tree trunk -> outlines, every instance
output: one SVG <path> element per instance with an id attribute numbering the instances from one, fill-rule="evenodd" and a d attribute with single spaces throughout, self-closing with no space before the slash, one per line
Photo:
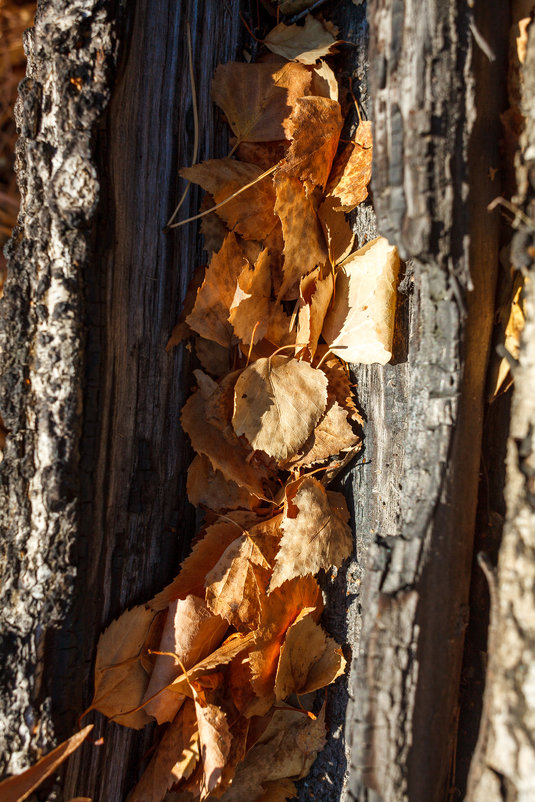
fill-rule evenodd
<path id="1" fill-rule="evenodd" d="M 28 38 L 29 64 L 18 107 L 18 168 L 23 202 L 19 226 L 11 242 L 0 335 L 1 411 L 9 432 L 2 465 L 0 515 L 4 548 L 1 619 L 3 642 L 0 749 L 4 771 L 16 771 L 70 733 L 91 696 L 91 670 L 98 633 L 125 608 L 148 598 L 173 576 L 194 530 L 195 516 L 185 497 L 185 472 L 191 456 L 178 419 L 189 389 L 190 357 L 186 349 L 164 352 L 193 268 L 204 259 L 194 224 L 167 235 L 161 231 L 181 192 L 176 170 L 191 160 L 193 118 L 185 39 L 186 20 L 191 26 L 200 118 L 200 158 L 226 155 L 226 130 L 210 99 L 210 80 L 217 63 L 238 57 L 246 33 L 239 19 L 240 0 L 112 2 L 108 0 L 43 0 Z M 453 784 L 459 692 L 472 565 L 487 361 L 490 347 L 501 231 L 499 214 L 485 209 L 501 189 L 488 170 L 500 167 L 500 114 L 505 105 L 508 4 L 492 0 L 472 12 L 469 1 L 370 0 L 367 9 L 344 0 L 321 7 L 352 43 L 338 62 L 358 88 L 360 105 L 374 121 L 373 203 L 358 208 L 355 223 L 359 243 L 380 231 L 399 247 L 407 266 L 400 288 L 393 364 L 355 367 L 358 398 L 366 416 L 365 459 L 342 478 L 354 519 L 356 554 L 335 579 L 326 582 L 326 625 L 352 652 L 351 675 L 329 694 L 330 740 L 300 790 L 301 799 L 442 802 Z M 104 746 L 85 745 L 70 760 L 62 782 L 48 790 L 50 800 L 82 795 L 105 802 L 124 799 L 151 744 L 152 732 L 134 733 L 94 715 Z M 197 212 L 199 196 L 192 187 L 183 214 Z M 532 361 L 525 369 L 533 383 Z"/>

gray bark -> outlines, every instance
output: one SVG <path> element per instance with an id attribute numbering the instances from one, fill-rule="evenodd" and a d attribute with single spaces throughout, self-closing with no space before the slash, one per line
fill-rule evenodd
<path id="1" fill-rule="evenodd" d="M 190 455 L 179 425 L 179 410 L 188 392 L 189 356 L 186 350 L 163 351 L 193 268 L 204 260 L 194 226 L 169 236 L 160 231 L 180 194 L 176 168 L 191 161 L 192 119 L 184 22 L 191 23 L 200 114 L 201 159 L 225 154 L 225 129 L 209 98 L 210 78 L 217 63 L 240 56 L 239 2 L 141 0 L 127 6 L 93 0 L 47 0 L 41 4 L 30 46 L 29 74 L 19 105 L 19 173 L 23 198 L 19 230 L 10 247 L 10 276 L 0 314 L 1 412 L 10 432 L 1 469 L 0 521 L 5 552 L 0 619 L 8 657 L 0 671 L 3 770 L 18 770 L 73 730 L 76 717 L 91 699 L 91 669 L 98 633 L 123 609 L 149 597 L 173 575 L 195 525 L 185 498 L 185 473 Z M 354 513 L 357 556 L 326 588 L 330 601 L 325 623 L 353 654 L 349 686 L 340 681 L 329 698 L 330 735 L 327 747 L 300 788 L 301 798 L 427 802 L 445 800 L 456 735 L 456 709 L 466 620 L 479 466 L 484 380 L 492 323 L 499 238 L 498 214 L 489 217 L 485 206 L 500 190 L 488 177 L 488 167 L 498 165 L 499 113 L 503 107 L 507 6 L 495 0 L 478 11 L 477 28 L 498 56 L 492 65 L 472 40 L 470 7 L 453 1 L 372 0 L 369 4 L 369 66 L 363 10 L 347 0 L 332 9 L 344 39 L 358 42 L 342 60 L 375 124 L 373 199 L 379 230 L 397 244 L 408 261 L 400 291 L 394 363 L 355 369 L 359 400 L 367 418 L 364 463 L 353 468 L 342 480 Z M 103 802 L 124 799 L 151 741 L 151 732 L 133 733 L 94 716 L 104 747 L 85 746 L 70 759 L 64 781 L 50 792 L 50 799 L 84 795 Z M 357 214 L 356 227 L 360 241 L 377 231 L 370 204 Z M 200 198 L 193 188 L 183 211 L 194 215 Z"/>

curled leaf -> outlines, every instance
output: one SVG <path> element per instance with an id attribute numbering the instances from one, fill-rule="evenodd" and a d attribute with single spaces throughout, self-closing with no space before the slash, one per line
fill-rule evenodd
<path id="1" fill-rule="evenodd" d="M 334 163 L 327 187 L 327 197 L 333 199 L 335 210 L 347 212 L 352 210 L 368 196 L 368 185 L 371 179 L 373 155 L 373 151 L 371 122 L 363 121 L 359 124 L 353 143 L 348 144 Z"/>

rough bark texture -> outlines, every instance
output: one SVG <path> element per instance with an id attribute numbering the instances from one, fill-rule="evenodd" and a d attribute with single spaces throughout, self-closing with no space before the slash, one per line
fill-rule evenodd
<path id="1" fill-rule="evenodd" d="M 5 725 L 2 769 L 17 770 L 72 731 L 76 716 L 89 701 L 91 669 L 98 632 L 127 606 L 147 598 L 172 575 L 194 525 L 184 488 L 189 453 L 177 420 L 188 389 L 188 352 L 163 351 L 192 270 L 203 258 L 194 226 L 168 236 L 160 231 L 180 194 L 176 169 L 191 160 L 192 119 L 185 35 L 185 20 L 191 23 L 200 114 L 201 158 L 224 155 L 226 133 L 209 98 L 210 77 L 217 63 L 239 56 L 239 2 L 144 0 L 129 5 L 95 0 L 47 0 L 42 3 L 30 47 L 29 75 L 19 107 L 19 167 L 24 201 L 20 230 L 11 246 L 10 275 L 1 314 L 2 413 L 10 432 L 1 475 L 0 521 L 6 558 L 0 621 L 5 637 L 0 718 Z M 496 0 L 485 5 L 475 23 L 498 57 L 491 65 L 472 41 L 470 8 L 453 0 L 373 0 L 368 7 L 370 88 L 368 93 L 365 10 L 346 0 L 324 6 L 357 49 L 348 48 L 344 64 L 375 123 L 374 203 L 380 231 L 400 246 L 408 262 L 401 287 L 393 364 L 356 368 L 359 400 L 367 418 L 365 464 L 356 466 L 343 480 L 356 522 L 356 557 L 329 586 L 326 625 L 347 643 L 353 654 L 345 732 L 343 722 L 348 694 L 341 679 L 329 699 L 330 742 L 300 790 L 300 799 L 432 802 L 445 800 L 454 741 L 477 490 L 484 376 L 492 322 L 499 216 L 488 217 L 485 206 L 500 190 L 488 179 L 488 167 L 498 165 L 499 113 L 502 105 L 507 6 Z M 136 734 L 96 717 L 106 743 L 99 750 L 87 744 L 71 758 L 65 781 L 48 798 L 66 800 L 79 794 L 104 802 L 124 800 L 150 742 L 151 732 Z M 377 231 L 372 206 L 358 212 L 356 226 L 360 242 Z M 196 212 L 199 194 L 192 188 L 183 214 Z M 116 82 L 112 84 L 118 38 L 123 50 Z"/>
<path id="2" fill-rule="evenodd" d="M 508 21 L 504 4 L 488 4 L 474 23 L 498 56 L 491 65 L 472 40 L 468 5 L 429 0 L 425 3 L 379 0 L 369 4 L 370 44 L 370 87 L 375 125 L 373 192 L 379 230 L 399 245 L 409 262 L 403 287 L 411 297 L 397 364 L 358 371 L 360 389 L 365 387 L 367 416 L 366 456 L 371 460 L 369 467 L 355 474 L 354 498 L 368 500 L 356 509 L 363 547 L 370 529 L 375 537 L 367 551 L 361 593 L 362 626 L 360 648 L 352 666 L 352 697 L 345 730 L 352 746 L 348 788 L 349 799 L 422 802 L 447 799 L 456 733 L 458 690 L 465 629 L 479 467 L 484 380 L 493 312 L 499 237 L 498 216 L 489 217 L 485 206 L 498 192 L 488 176 L 489 166 L 498 164 L 499 114 L 503 105 L 505 40 Z"/>
<path id="3" fill-rule="evenodd" d="M 533 590 L 535 578 L 535 288 L 533 283 L 535 224 L 518 219 L 512 251 L 513 263 L 526 275 L 525 294 L 526 326 L 522 337 L 519 361 L 514 370 L 515 381 L 507 459 L 506 496 L 507 512 L 496 577 L 490 571 L 489 580 L 492 602 L 487 679 L 480 735 L 470 774 L 467 799 L 472 802 L 526 802 L 535 797 L 535 748 L 533 740 L 535 725 L 535 608 Z M 526 58 L 522 71 L 521 111 L 525 122 L 517 161 L 518 201 L 531 221 L 535 220 L 535 183 L 534 179 L 535 149 L 535 32 L 531 24 Z"/>

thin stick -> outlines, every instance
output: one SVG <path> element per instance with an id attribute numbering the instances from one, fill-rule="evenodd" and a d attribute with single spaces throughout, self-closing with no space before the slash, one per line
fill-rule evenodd
<path id="1" fill-rule="evenodd" d="M 260 324 L 260 321 L 257 321 L 254 326 L 252 332 L 251 337 L 251 341 L 249 349 L 247 358 L 246 367 L 248 367 L 251 357 L 252 352 L 254 345 L 254 340 L 255 334 L 257 329 Z"/>
<path id="2" fill-rule="evenodd" d="M 501 196 L 495 198 L 492 202 L 488 204 L 487 209 L 489 212 L 494 210 L 496 206 L 500 205 L 507 209 L 514 217 L 512 224 L 516 224 L 518 220 L 525 225 L 535 231 L 535 226 L 532 220 L 517 206 L 508 200 Z"/>
<path id="3" fill-rule="evenodd" d="M 199 122 L 196 89 L 193 65 L 192 45 L 190 24 L 188 20 L 187 25 L 187 31 L 188 53 L 190 81 L 191 85 L 194 120 L 194 141 L 192 166 L 196 165 L 198 158 L 199 134 Z M 169 229 L 186 198 L 192 182 L 188 181 L 181 198 L 177 206 L 164 229 Z"/>
<path id="4" fill-rule="evenodd" d="M 233 193 L 228 197 L 209 209 L 203 212 L 173 224 L 168 228 L 176 228 L 201 218 L 217 210 L 244 191 L 250 188 L 263 179 L 274 172 L 278 168 L 278 163 L 260 175 L 253 181 L 245 185 Z"/>
<path id="5" fill-rule="evenodd" d="M 319 369 L 321 365 L 330 354 L 332 354 L 332 352 L 331 350 L 327 350 L 326 352 L 320 360 L 317 366 L 316 365 L 316 369 Z"/>

